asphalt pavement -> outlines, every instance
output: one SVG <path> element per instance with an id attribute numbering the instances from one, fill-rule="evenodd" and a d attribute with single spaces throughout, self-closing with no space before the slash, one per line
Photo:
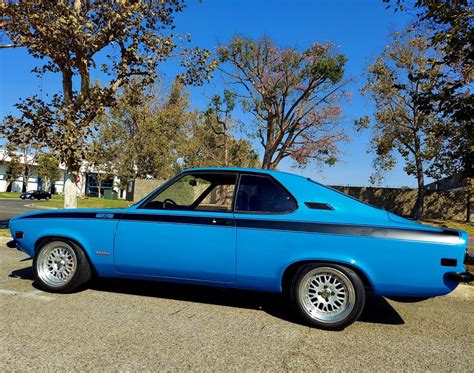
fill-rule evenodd
<path id="1" fill-rule="evenodd" d="M 35 210 L 35 208 L 27 206 L 32 202 L 19 199 L 0 199 L 0 228 L 8 228 L 8 220 L 12 217 L 19 214 L 30 211 Z"/>
<path id="2" fill-rule="evenodd" d="M 88 290 L 66 295 L 45 293 L 36 289 L 32 280 L 31 261 L 22 253 L 4 246 L 0 239 L 0 371 L 40 370 L 45 371 L 153 371 L 157 370 L 228 371 L 307 371 L 311 370 L 378 371 L 472 371 L 474 358 L 474 286 L 461 285 L 450 295 L 415 303 L 401 303 L 378 297 L 370 297 L 366 308 L 358 322 L 340 332 L 329 332 L 307 327 L 294 318 L 285 297 L 278 295 L 149 282 L 97 279 Z"/>

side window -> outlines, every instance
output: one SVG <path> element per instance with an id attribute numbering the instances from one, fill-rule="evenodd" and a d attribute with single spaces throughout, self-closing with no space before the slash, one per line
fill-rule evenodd
<path id="1" fill-rule="evenodd" d="M 239 187 L 236 200 L 235 210 L 241 212 L 276 213 L 288 212 L 293 211 L 297 207 L 294 200 L 287 191 L 270 178 L 265 176 L 251 175 L 242 175 L 240 179 Z"/>
<path id="2" fill-rule="evenodd" d="M 191 210 L 203 211 L 219 211 L 224 212 L 231 211 L 232 206 L 232 202 L 236 178 L 235 174 L 203 174 L 199 173 L 197 174 L 188 174 L 182 177 L 169 186 L 164 190 L 160 192 L 150 200 L 138 208 L 147 209 Z"/>
<path id="3" fill-rule="evenodd" d="M 230 212 L 232 209 L 232 201 L 234 193 L 235 183 L 233 184 L 225 184 L 215 185 L 210 191 L 204 199 L 196 206 L 196 210 L 203 211 L 217 211 Z"/>

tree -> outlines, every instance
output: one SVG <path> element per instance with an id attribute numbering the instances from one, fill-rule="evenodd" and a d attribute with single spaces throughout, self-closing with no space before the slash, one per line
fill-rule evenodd
<path id="1" fill-rule="evenodd" d="M 417 98 L 419 105 L 434 108 L 446 119 L 449 124 L 435 129 L 437 137 L 443 140 L 444 144 L 439 150 L 435 159 L 429 170 L 431 176 L 437 178 L 459 174 L 468 177 L 473 177 L 474 143 L 474 127 L 471 122 L 474 115 L 474 97 L 472 93 L 472 82 L 474 71 L 473 35 L 474 31 L 474 12 L 471 1 L 465 0 L 450 1 L 446 0 L 437 1 L 419 0 L 409 3 L 404 0 L 383 0 L 394 5 L 396 10 L 407 10 L 414 11 L 416 15 L 416 22 L 412 28 L 415 32 L 428 33 L 431 46 L 437 49 L 441 59 L 433 59 L 431 63 L 434 67 L 442 63 L 447 67 L 438 75 L 437 84 L 432 90 L 424 93 Z"/>
<path id="2" fill-rule="evenodd" d="M 140 144 L 142 151 L 139 152 L 137 161 L 140 165 L 140 172 L 139 176 L 143 177 L 149 175 L 161 179 L 165 179 L 174 175 L 180 168 L 179 161 L 180 155 L 180 151 L 186 139 L 186 133 L 189 127 L 196 119 L 197 113 L 189 108 L 189 95 L 183 91 L 184 87 L 179 80 L 175 80 L 172 85 L 170 93 L 166 97 L 165 101 L 154 110 L 151 120 L 145 122 L 140 133 Z"/>
<path id="3" fill-rule="evenodd" d="M 222 166 L 229 167 L 229 146 L 228 142 L 229 134 L 229 130 L 233 127 L 235 122 L 231 115 L 231 114 L 235 107 L 235 93 L 228 90 L 224 90 L 223 98 L 218 95 L 214 95 L 205 113 L 206 124 L 208 129 L 212 130 L 215 136 L 222 138 L 222 143 L 223 159 Z"/>
<path id="4" fill-rule="evenodd" d="M 427 164 L 433 159 L 441 145 L 440 141 L 435 136 L 434 129 L 445 124 L 435 111 L 428 111 L 426 107 L 419 104 L 418 97 L 423 94 L 432 90 L 437 83 L 436 79 L 442 68 L 441 64 L 434 68 L 429 64 L 433 53 L 426 39 L 406 33 L 394 33 L 392 42 L 369 68 L 367 81 L 361 92 L 371 97 L 375 103 L 374 121 L 371 125 L 373 131 L 372 146 L 376 154 L 374 163 L 375 169 L 373 181 L 377 177 L 381 179 L 384 171 L 392 169 L 397 162 L 393 152 L 398 152 L 405 161 L 405 170 L 407 174 L 416 176 L 418 188 L 418 192 L 414 212 L 416 218 L 423 218 L 424 208 L 424 180 Z M 368 116 L 357 122 L 359 128 L 367 127 L 370 123 Z"/>
<path id="5" fill-rule="evenodd" d="M 346 82 L 342 80 L 346 58 L 341 54 L 337 53 L 331 43 L 313 45 L 301 53 L 294 48 L 280 49 L 267 37 L 256 40 L 235 35 L 228 44 L 219 47 L 218 54 L 221 63 L 228 63 L 222 70 L 227 77 L 243 89 L 243 107 L 254 116 L 256 126 L 250 129 L 251 133 L 259 138 L 264 150 L 262 168 L 273 169 L 285 158 L 289 157 L 302 167 L 313 161 L 333 164 L 337 158 L 339 143 L 347 140 L 347 136 L 338 125 L 342 107 L 336 105 L 344 93 L 342 89 Z"/>
<path id="6" fill-rule="evenodd" d="M 240 167 L 258 167 L 258 155 L 249 141 L 235 138 L 231 132 L 235 130 L 238 122 L 232 115 L 235 108 L 235 104 L 236 94 L 228 90 L 224 90 L 222 97 L 218 95 L 213 96 L 207 108 L 201 116 L 196 120 L 188 131 L 189 139 L 181 151 L 185 167 L 204 167 L 208 166 L 225 167 L 231 166 Z"/>
<path id="7" fill-rule="evenodd" d="M 172 85 L 170 93 L 166 94 L 156 87 L 148 87 L 144 90 L 139 82 L 130 84 L 127 88 L 123 89 L 118 97 L 116 106 L 98 119 L 97 141 L 103 147 L 108 148 L 108 154 L 111 154 L 114 160 L 114 169 L 121 182 L 126 182 L 137 177 L 146 178 L 146 177 L 167 178 L 173 175 L 179 168 L 178 160 L 179 156 L 179 150 L 185 141 L 185 133 L 196 114 L 189 110 L 189 99 L 187 94 L 183 92 L 183 86 L 177 79 Z"/>
<path id="8" fill-rule="evenodd" d="M 39 178 L 43 181 L 43 190 L 47 191 L 51 191 L 51 187 L 53 182 L 57 180 L 61 177 L 61 171 L 59 167 L 59 161 L 56 157 L 51 154 L 47 153 L 41 153 L 36 159 L 36 166 L 35 168 Z"/>
<path id="9" fill-rule="evenodd" d="M 59 155 L 61 161 L 66 165 L 68 177 L 65 183 L 65 207 L 75 207 L 77 203 L 74 173 L 78 171 L 88 148 L 85 144 L 93 132 L 92 123 L 105 107 L 113 106 L 116 92 L 122 87 L 128 85 L 133 77 L 139 76 L 141 84 L 146 85 L 154 81 L 158 64 L 170 56 L 180 54 L 184 57 L 181 63 L 187 70 L 181 77 L 186 83 L 199 84 L 213 68 L 205 64 L 210 53 L 196 48 L 179 52 L 173 35 L 169 31 L 173 26 L 174 15 L 184 9 L 184 0 L 140 1 L 131 2 L 121 1 L 107 2 L 84 0 L 50 2 L 44 1 L 2 1 L 0 5 L 1 18 L 0 31 L 12 42 L 0 45 L 0 47 L 25 47 L 33 57 L 45 61 L 44 65 L 38 67 L 34 70 L 39 76 L 48 73 L 59 73 L 62 78 L 62 89 L 48 101 L 32 96 L 18 103 L 19 117 L 8 116 L 3 126 L 3 130 L 11 141 L 20 144 L 35 142 L 39 147 L 46 146 Z M 91 83 L 92 74 L 106 75 L 106 84 Z"/>
<path id="10" fill-rule="evenodd" d="M 29 180 L 34 170 L 35 159 L 37 154 L 35 147 L 30 145 L 20 145 L 19 150 L 22 155 L 23 173 L 22 192 L 26 192 L 29 184 Z"/>
<path id="11" fill-rule="evenodd" d="M 243 139 L 237 139 L 231 134 L 227 134 L 225 138 L 226 144 L 224 147 L 222 136 L 215 133 L 214 128 L 210 127 L 208 120 L 202 120 L 194 123 L 188 134 L 189 137 L 181 151 L 184 166 L 188 168 L 191 167 L 220 167 L 224 166 L 235 167 L 249 167 L 254 168 L 259 166 L 259 158 L 250 141 Z"/>
<path id="12" fill-rule="evenodd" d="M 11 143 L 7 143 L 4 148 L 2 155 L 2 162 L 5 166 L 5 182 L 6 180 L 5 191 L 10 192 L 12 188 L 12 183 L 20 177 L 23 170 L 23 166 L 20 157 L 17 152 L 15 145 Z"/>

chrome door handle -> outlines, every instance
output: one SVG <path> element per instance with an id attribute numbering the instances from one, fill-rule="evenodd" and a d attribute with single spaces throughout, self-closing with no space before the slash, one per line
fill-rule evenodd
<path id="1" fill-rule="evenodd" d="M 231 226 L 233 225 L 233 221 L 232 219 L 224 218 L 211 218 L 210 222 L 211 222 L 212 225 L 227 226 Z"/>

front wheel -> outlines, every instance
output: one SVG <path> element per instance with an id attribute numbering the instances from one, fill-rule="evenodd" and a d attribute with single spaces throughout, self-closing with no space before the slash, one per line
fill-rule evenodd
<path id="1" fill-rule="evenodd" d="M 302 266 L 296 273 L 292 281 L 291 294 L 292 302 L 297 311 L 308 324 L 315 327 L 328 330 L 340 330 L 351 324 L 358 319 L 363 310 L 365 303 L 365 291 L 363 283 L 357 274 L 349 268 L 334 264 L 317 264 L 313 263 Z"/>
<path id="2" fill-rule="evenodd" d="M 37 251 L 33 263 L 33 271 L 36 282 L 41 289 L 49 292 L 64 293 L 72 292 L 85 285 L 91 279 L 91 269 L 87 258 L 82 249 L 72 241 L 64 239 L 55 239 L 44 243 Z"/>

